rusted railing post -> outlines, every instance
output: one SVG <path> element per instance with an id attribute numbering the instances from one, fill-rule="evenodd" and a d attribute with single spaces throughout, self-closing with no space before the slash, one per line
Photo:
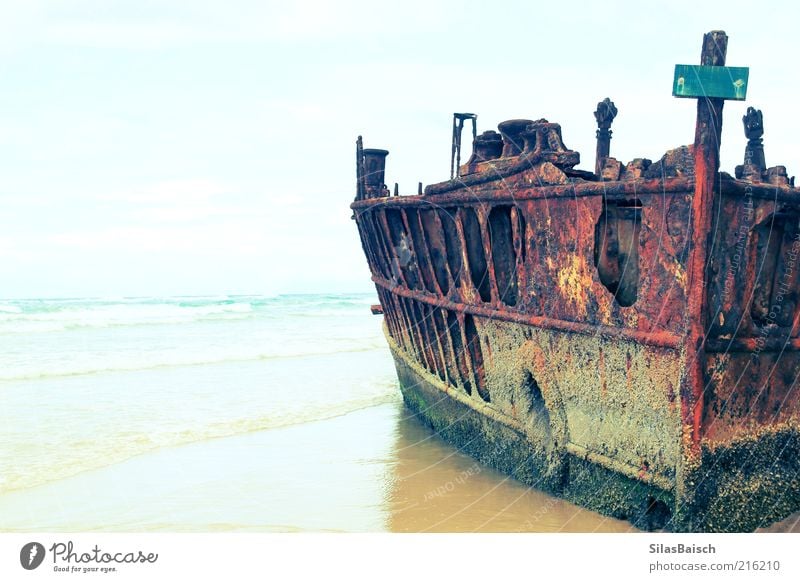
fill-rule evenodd
<path id="1" fill-rule="evenodd" d="M 760 172 L 764 172 L 767 168 L 765 158 L 763 143 L 763 116 L 761 111 L 749 106 L 743 120 L 746 136 L 748 141 L 745 151 L 745 165 L 751 164 L 757 166 Z"/>
<path id="2" fill-rule="evenodd" d="M 465 120 L 472 120 L 472 126 L 473 144 L 477 136 L 476 123 L 477 114 L 469 113 L 453 113 L 453 129 L 451 155 L 451 180 L 459 176 L 460 172 L 459 173 L 461 154 L 461 136 Z"/>
<path id="3" fill-rule="evenodd" d="M 358 135 L 356 146 L 357 168 L 357 189 L 356 200 L 362 200 L 365 198 L 366 188 L 364 178 L 365 171 L 364 166 L 364 162 L 363 143 L 362 136 Z"/>
<path id="4" fill-rule="evenodd" d="M 767 171 L 763 143 L 763 116 L 761 111 L 748 106 L 746 114 L 742 119 L 744 127 L 744 132 L 748 141 L 745 148 L 743 165 L 736 165 L 735 172 L 736 178 L 756 182 L 761 182 L 764 178 Z"/>
<path id="5" fill-rule="evenodd" d="M 596 134 L 597 141 L 596 152 L 595 174 L 600 176 L 606 159 L 610 154 L 610 141 L 612 133 L 611 125 L 618 112 L 613 102 L 609 98 L 605 98 L 603 101 L 598 103 L 597 109 L 594 114 L 598 127 Z"/>

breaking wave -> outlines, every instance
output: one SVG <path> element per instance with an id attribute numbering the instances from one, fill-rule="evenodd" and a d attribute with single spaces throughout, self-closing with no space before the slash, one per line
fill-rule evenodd
<path id="1" fill-rule="evenodd" d="M 302 411 L 287 412 L 283 414 L 267 415 L 216 422 L 200 428 L 133 434 L 120 432 L 111 438 L 83 442 L 70 446 L 70 455 L 63 457 L 56 463 L 44 456 L 39 463 L 32 463 L 22 466 L 7 467 L 0 475 L 0 494 L 37 486 L 73 476 L 83 472 L 117 464 L 133 457 L 160 449 L 266 430 L 272 430 L 302 424 L 326 420 L 373 407 L 401 401 L 393 383 L 386 382 L 376 390 L 380 392 L 374 396 L 307 408 Z"/>

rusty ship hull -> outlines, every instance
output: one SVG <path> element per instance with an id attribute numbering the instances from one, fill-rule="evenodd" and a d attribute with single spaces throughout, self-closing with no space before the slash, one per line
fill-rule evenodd
<path id="1" fill-rule="evenodd" d="M 595 172 L 575 170 L 579 157 L 563 145 L 560 125 L 545 121 L 513 120 L 475 139 L 472 157 L 453 178 L 412 196 L 392 196 L 383 184 L 385 151 L 358 149 L 359 187 L 352 209 L 379 298 L 386 332 L 406 405 L 450 443 L 524 483 L 643 528 L 679 531 L 751 531 L 800 511 L 800 407 L 797 384 L 800 367 L 800 264 L 800 194 L 781 168 L 761 168 L 758 163 L 760 141 L 750 140 L 738 179 L 718 171 L 722 99 L 699 99 L 695 145 L 672 150 L 655 163 L 639 159 L 624 165 L 609 157 L 608 100 L 598 106 L 598 156 Z M 703 59 L 725 58 L 709 50 L 706 35 Z"/>

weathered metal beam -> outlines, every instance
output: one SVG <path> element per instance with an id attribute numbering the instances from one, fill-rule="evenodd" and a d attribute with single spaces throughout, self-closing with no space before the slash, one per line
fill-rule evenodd
<path id="1" fill-rule="evenodd" d="M 437 207 L 454 204 L 465 205 L 487 202 L 564 198 L 573 198 L 598 196 L 615 197 L 675 194 L 694 191 L 694 180 L 688 177 L 676 177 L 663 179 L 639 180 L 612 183 L 588 182 L 576 184 L 507 189 L 503 187 L 496 187 L 465 191 L 456 191 L 441 195 L 405 196 L 389 199 L 376 199 L 354 202 L 350 207 L 355 210 L 379 205 L 402 206 L 411 206 L 428 205 Z"/>
<path id="2" fill-rule="evenodd" d="M 586 324 L 533 315 L 523 312 L 510 309 L 502 309 L 455 302 L 435 295 L 400 287 L 374 274 L 372 278 L 374 283 L 397 295 L 449 310 L 493 319 L 519 323 L 541 328 L 586 335 L 595 335 L 629 341 L 662 348 L 677 349 L 683 344 L 683 337 L 667 331 L 655 332 L 647 332 L 631 329 L 594 324 Z"/>
<path id="3" fill-rule="evenodd" d="M 719 339 L 709 339 L 706 343 L 706 351 L 715 353 L 746 352 L 759 353 L 764 352 L 787 351 L 796 351 L 800 350 L 800 338 L 772 337 L 749 337 L 745 338 Z"/>
<path id="4" fill-rule="evenodd" d="M 703 393 L 706 384 L 704 374 L 705 362 L 703 345 L 706 331 L 707 279 L 706 267 L 710 241 L 712 209 L 715 183 L 718 178 L 722 123 L 723 98 L 699 98 L 697 106 L 697 116 L 694 147 L 695 175 L 695 188 L 692 207 L 690 243 L 691 247 L 687 268 L 688 288 L 688 331 L 686 341 L 688 367 L 681 396 L 685 424 L 692 426 L 691 439 L 692 447 L 699 452 L 700 432 L 703 410 Z M 701 66 L 725 66 L 728 36 L 722 31 L 711 31 L 704 36 L 701 54 Z"/>
<path id="5" fill-rule="evenodd" d="M 789 185 L 755 184 L 751 184 L 733 180 L 730 176 L 723 174 L 719 177 L 723 192 L 727 195 L 749 196 L 755 198 L 765 200 L 770 200 L 789 205 L 795 208 L 800 208 L 800 196 L 795 188 Z"/>

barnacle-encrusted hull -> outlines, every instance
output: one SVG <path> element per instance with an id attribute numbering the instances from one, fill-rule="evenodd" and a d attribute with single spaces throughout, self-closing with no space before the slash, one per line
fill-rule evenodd
<path id="1" fill-rule="evenodd" d="M 526 484 L 612 517 L 630 520 L 634 526 L 649 530 L 665 528 L 672 531 L 709 531 L 748 532 L 785 518 L 800 508 L 800 427 L 792 422 L 759 429 L 725 443 L 706 444 L 700 454 L 674 464 L 683 468 L 680 475 L 671 474 L 660 477 L 569 442 L 559 443 L 550 424 L 549 413 L 542 407 L 518 420 L 461 394 L 419 365 L 386 334 L 394 358 L 403 398 L 408 408 L 443 438 L 478 460 Z M 664 442 L 667 449 L 679 439 Z"/>

